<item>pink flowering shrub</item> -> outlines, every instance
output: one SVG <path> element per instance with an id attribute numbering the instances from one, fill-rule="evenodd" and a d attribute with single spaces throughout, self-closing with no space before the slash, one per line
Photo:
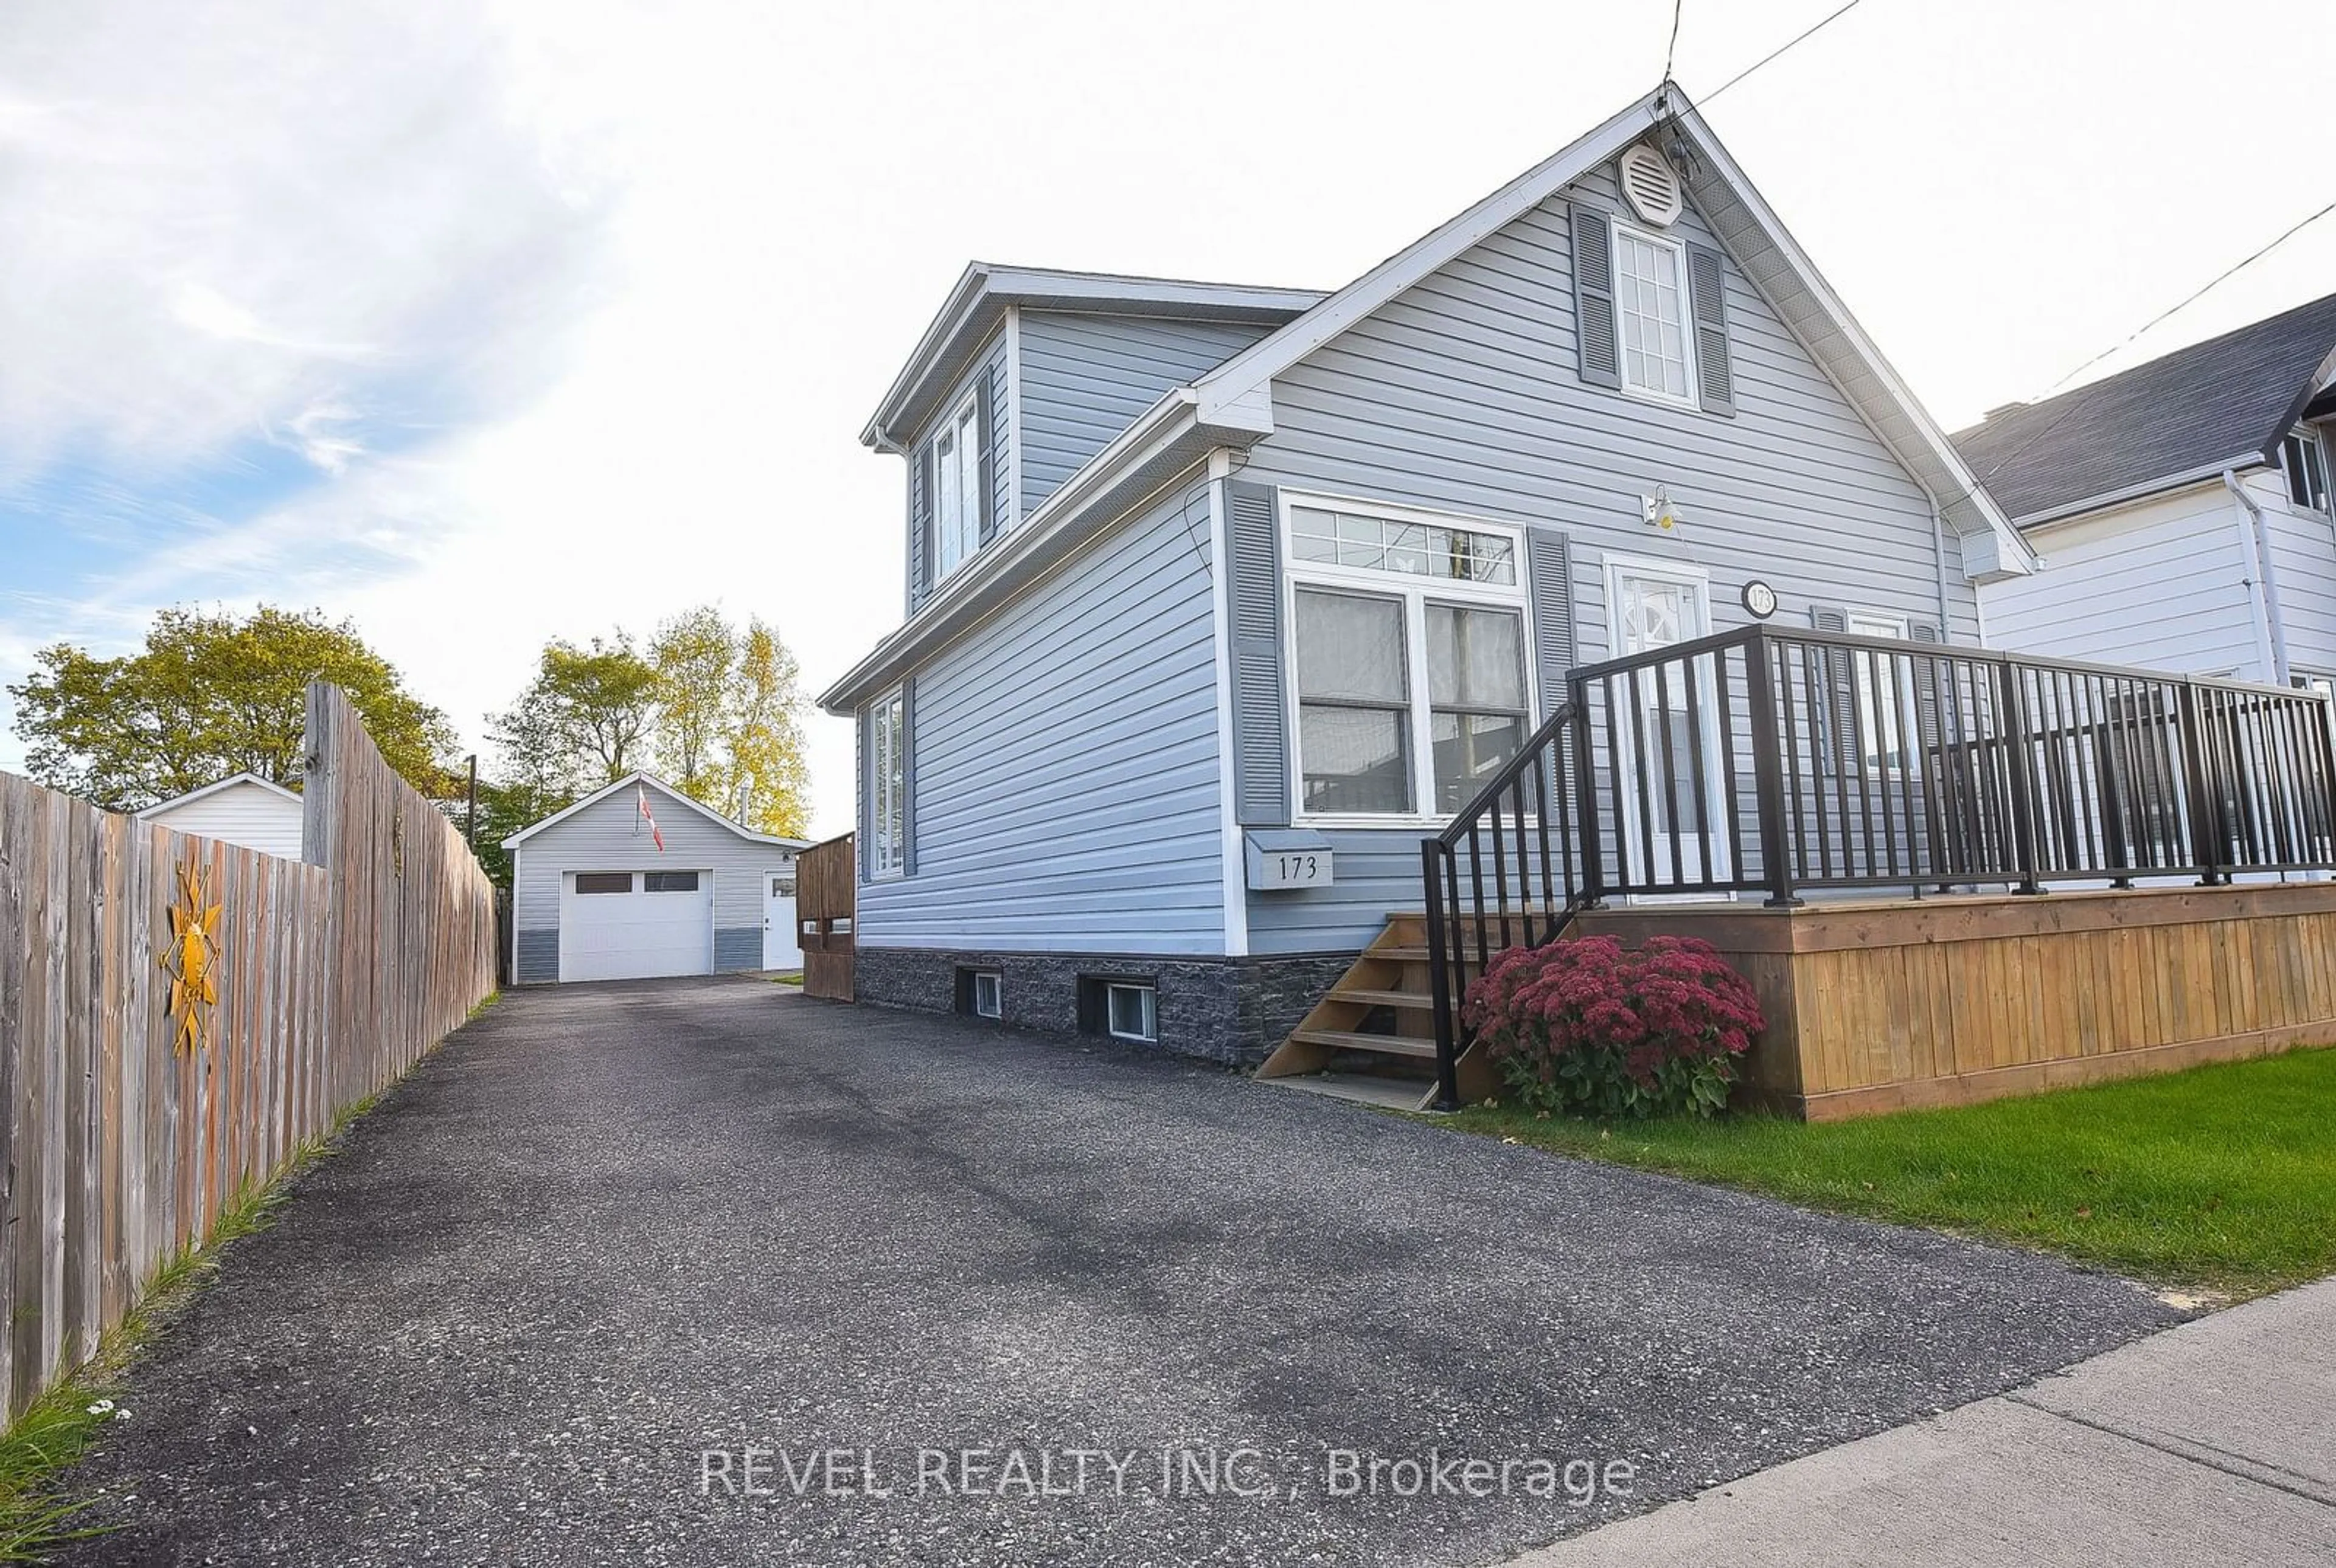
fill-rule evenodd
<path id="1" fill-rule="evenodd" d="M 1466 991 L 1465 1015 L 1513 1092 L 1530 1108 L 1603 1117 L 1674 1114 L 1715 1115 L 1725 1106 L 1737 1061 L 1765 1025 L 1752 987 L 1700 939 L 1656 937 L 1631 951 L 1611 936 L 1563 940 L 1538 949 L 1512 949 L 1497 956 Z"/>

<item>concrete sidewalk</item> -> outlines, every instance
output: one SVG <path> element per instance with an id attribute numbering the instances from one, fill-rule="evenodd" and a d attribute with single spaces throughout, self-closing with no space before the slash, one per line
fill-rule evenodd
<path id="1" fill-rule="evenodd" d="M 1788 1463 L 1519 1559 L 1511 1568 L 1579 1568 L 1630 1564 L 1952 1564 L 2002 1561 L 2043 1565 L 2188 1563 L 2323 1564 L 2336 1561 L 2336 1280 L 2326 1281 L 2170 1329 L 2014 1392 Z"/>

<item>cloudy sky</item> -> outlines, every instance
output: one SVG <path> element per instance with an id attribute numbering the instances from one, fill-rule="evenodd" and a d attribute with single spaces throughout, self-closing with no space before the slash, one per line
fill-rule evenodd
<path id="1" fill-rule="evenodd" d="M 1043 4 L 833 5 L 564 0 L 355 5 L 13 0 L 0 10 L 0 681 L 21 679 L 34 648 L 59 638 L 116 652 L 169 602 L 315 606 L 348 617 L 476 742 L 548 637 L 634 629 L 702 600 L 774 621 L 818 691 L 899 619 L 899 463 L 859 448 L 856 432 L 968 259 L 1334 287 L 1602 119 L 1660 77 L 1669 0 L 1512 5 Z M 1716 101 L 1711 93 L 1839 0 L 1686 0 L 1675 73 L 1885 351 L 1951 426 L 2046 387 L 2336 194 L 2321 128 L 2336 45 L 2322 4 L 1870 0 Z M 2336 288 L 2336 218 L 2328 219 L 2094 371 L 2095 375 Z M 849 727 L 811 719 L 817 829 L 850 826 Z"/>

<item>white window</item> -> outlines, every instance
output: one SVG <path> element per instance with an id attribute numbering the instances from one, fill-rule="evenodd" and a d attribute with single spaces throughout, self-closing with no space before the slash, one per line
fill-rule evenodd
<path id="1" fill-rule="evenodd" d="M 1688 330 L 1685 251 L 1679 242 L 1646 233 L 1617 222 L 1612 226 L 1613 282 L 1622 385 L 1628 390 L 1685 405 L 1694 404 L 1691 337 Z"/>
<path id="2" fill-rule="evenodd" d="M 2298 427 L 2282 441 L 2282 460 L 2292 501 L 2299 506 L 2324 511 L 2330 509 L 2329 471 L 2325 447 L 2319 432 L 2310 427 Z"/>
<path id="3" fill-rule="evenodd" d="M 1150 1042 L 1157 1039 L 1156 991 L 1151 984 L 1112 982 L 1105 989 L 1107 1033 L 1117 1038 Z"/>
<path id="4" fill-rule="evenodd" d="M 907 820 L 904 693 L 897 689 L 871 707 L 869 720 L 869 867 L 872 876 L 898 875 L 905 870 Z"/>
<path id="5" fill-rule="evenodd" d="M 970 1000 L 972 1013 L 980 1018 L 998 1019 L 1002 1017 L 1002 975 L 993 971 L 975 972 L 970 978 Z"/>
<path id="6" fill-rule="evenodd" d="M 1899 660 L 1858 650 L 1851 656 L 1864 769 L 1873 774 L 1902 773 L 1905 763 L 1902 736 L 1914 728 L 1906 709 L 1912 699 Z M 1904 640 L 1910 636 L 1906 618 L 1878 612 L 1850 609 L 1845 615 L 1845 628 L 1849 635 Z"/>
<path id="7" fill-rule="evenodd" d="M 945 578 L 979 549 L 981 443 L 978 400 L 968 400 L 935 440 L 934 532 L 937 580 Z"/>
<path id="8" fill-rule="evenodd" d="M 1457 812 L 1515 754 L 1531 726 L 1520 531 L 1390 509 L 1294 501 L 1290 508 L 1291 597 L 1289 664 L 1295 699 L 1295 781 L 1299 813 L 1306 816 L 1424 820 Z"/>

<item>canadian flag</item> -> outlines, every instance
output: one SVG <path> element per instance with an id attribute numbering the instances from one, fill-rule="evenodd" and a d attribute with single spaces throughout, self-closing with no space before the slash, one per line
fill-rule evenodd
<path id="1" fill-rule="evenodd" d="M 651 836 L 658 851 L 663 853 L 665 847 L 661 833 L 657 825 L 646 792 L 646 785 L 637 785 L 638 812 L 640 818 L 647 823 Z"/>

